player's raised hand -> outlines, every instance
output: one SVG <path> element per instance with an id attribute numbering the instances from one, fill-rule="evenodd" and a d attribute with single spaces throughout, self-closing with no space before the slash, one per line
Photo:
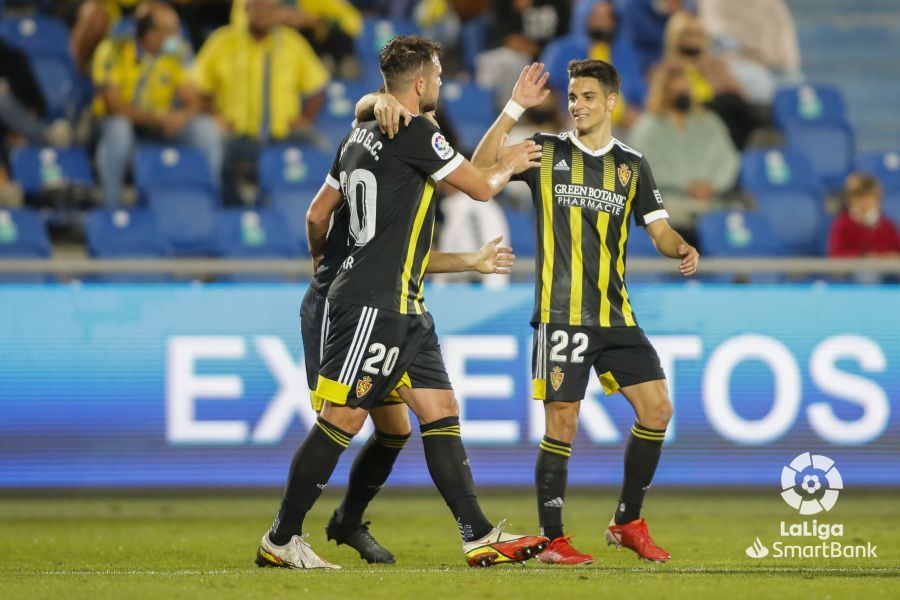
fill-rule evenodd
<path id="1" fill-rule="evenodd" d="M 412 115 L 408 109 L 404 106 L 393 96 L 387 93 L 383 93 L 379 97 L 375 105 L 374 110 L 375 118 L 382 133 L 386 133 L 390 140 L 399 133 L 401 119 L 403 120 L 404 126 L 408 126 L 412 119 Z"/>
<path id="2" fill-rule="evenodd" d="M 511 99 L 526 109 L 541 105 L 550 93 L 550 89 L 545 87 L 550 75 L 549 71 L 544 72 L 544 63 L 539 63 L 535 62 L 525 67 L 522 71 L 513 90 Z"/>
<path id="3" fill-rule="evenodd" d="M 509 274 L 516 258 L 511 247 L 499 246 L 503 236 L 494 239 L 485 244 L 477 253 L 477 260 L 475 264 L 475 270 L 480 273 L 485 274 Z"/>
<path id="4" fill-rule="evenodd" d="M 682 260 L 679 267 L 680 272 L 686 277 L 693 275 L 697 269 L 700 255 L 696 248 L 686 243 L 683 243 L 678 246 L 677 251 Z"/>
<path id="5" fill-rule="evenodd" d="M 540 163 L 542 147 L 534 141 L 529 139 L 508 147 L 505 150 L 502 157 L 498 157 L 498 161 L 511 168 L 513 174 L 517 174 L 532 168 L 540 167 Z"/>

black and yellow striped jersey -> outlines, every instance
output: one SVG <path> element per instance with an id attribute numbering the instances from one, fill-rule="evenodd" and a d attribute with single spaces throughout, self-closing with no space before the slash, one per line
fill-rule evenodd
<path id="1" fill-rule="evenodd" d="M 326 181 L 328 185 L 340 190 L 349 212 L 349 252 L 341 264 L 328 292 L 328 297 L 333 300 L 408 314 L 423 314 L 424 310 L 422 286 L 433 236 L 435 209 L 433 198 L 435 183 L 455 170 L 465 160 L 449 144 L 438 128 L 424 117 L 414 117 L 402 134 L 391 139 L 380 131 L 375 120 L 358 124 L 344 140 Z"/>
<path id="2" fill-rule="evenodd" d="M 631 214 L 638 225 L 645 226 L 655 220 L 668 217 L 648 164 L 641 154 L 614 138 L 603 148 L 591 152 L 571 132 L 557 134 L 537 133 L 532 139 L 542 145 L 541 167 L 529 170 L 516 177 L 530 185 L 536 210 L 536 233 L 537 237 L 535 305 L 532 322 L 606 327 L 617 326 L 633 326 L 637 324 L 625 285 L 626 249 Z"/>

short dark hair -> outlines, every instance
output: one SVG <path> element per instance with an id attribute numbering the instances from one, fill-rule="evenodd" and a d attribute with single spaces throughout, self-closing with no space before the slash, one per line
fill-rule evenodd
<path id="1" fill-rule="evenodd" d="M 383 47 L 380 53 L 380 69 L 388 89 L 395 89 L 403 85 L 412 75 L 431 63 L 435 56 L 440 58 L 441 50 L 440 44 L 417 35 L 401 35 L 393 38 Z"/>
<path id="2" fill-rule="evenodd" d="M 134 15 L 136 40 L 140 40 L 150 31 L 156 27 L 153 2 L 141 2 L 135 11 Z"/>
<path id="3" fill-rule="evenodd" d="M 620 81 L 620 77 L 618 71 L 611 64 L 601 60 L 596 60 L 586 59 L 584 60 L 573 60 L 568 63 L 568 75 L 570 79 L 581 77 L 592 77 L 598 80 L 607 95 L 614 93 L 619 93 Z"/>
<path id="4" fill-rule="evenodd" d="M 849 198 L 881 193 L 881 186 L 879 181 L 873 174 L 866 172 L 853 172 L 845 179 L 845 195 Z"/>

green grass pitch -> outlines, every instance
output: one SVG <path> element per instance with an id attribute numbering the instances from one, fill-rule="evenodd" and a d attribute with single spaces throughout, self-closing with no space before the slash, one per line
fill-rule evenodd
<path id="1" fill-rule="evenodd" d="M 674 555 L 667 565 L 641 563 L 632 552 L 606 547 L 601 536 L 615 502 L 613 490 L 574 489 L 567 499 L 566 522 L 578 548 L 595 554 L 595 565 L 575 568 L 544 566 L 532 561 L 524 565 L 470 570 L 463 561 L 455 523 L 435 491 L 384 491 L 368 511 L 374 535 L 399 557 L 396 566 L 368 566 L 353 550 L 326 542 L 323 528 L 342 491 L 330 488 L 307 519 L 306 527 L 315 551 L 345 567 L 340 572 L 304 572 L 257 568 L 253 563 L 257 542 L 270 523 L 279 500 L 279 492 L 156 493 L 143 496 L 101 495 L 62 499 L 59 495 L 0 499 L 0 598 L 281 598 L 300 595 L 321 598 L 687 598 L 900 598 L 900 505 L 893 490 L 844 492 L 835 508 L 818 521 L 845 524 L 844 543 L 877 543 L 878 559 L 750 559 L 743 550 L 758 537 L 769 547 L 779 533 L 780 521 L 799 522 L 775 491 L 675 490 L 654 487 L 644 511 L 656 540 Z M 536 512 L 531 489 L 508 491 L 483 491 L 480 498 L 490 519 L 509 518 L 512 532 L 536 531 Z"/>

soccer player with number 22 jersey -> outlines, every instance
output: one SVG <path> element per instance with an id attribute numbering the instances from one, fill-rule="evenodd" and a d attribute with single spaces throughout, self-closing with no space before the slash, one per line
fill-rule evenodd
<path id="1" fill-rule="evenodd" d="M 605 533 L 607 543 L 634 550 L 642 559 L 664 563 L 671 555 L 655 544 L 640 513 L 644 496 L 656 470 L 672 408 L 659 358 L 635 319 L 625 284 L 625 258 L 630 219 L 647 230 L 660 254 L 680 260 L 680 273 L 690 277 L 696 270 L 700 254 L 669 226 L 665 209 L 648 164 L 640 153 L 611 136 L 611 115 L 618 99 L 619 75 L 611 64 L 596 60 L 582 60 L 569 63 L 568 110 L 575 123 L 574 131 L 557 134 L 537 133 L 532 139 L 543 147 L 539 166 L 516 176 L 530 186 L 535 207 L 537 241 L 533 360 L 533 398 L 544 403 L 546 424 L 536 466 L 538 509 L 542 533 L 552 540 L 548 548 L 538 557 L 542 562 L 561 564 L 588 564 L 594 557 L 576 550 L 564 534 L 562 520 L 569 460 L 577 427 L 578 412 L 593 367 L 606 394 L 622 392 L 637 414 L 626 445 L 624 479 L 616 512 Z M 474 165 L 495 161 L 502 139 L 527 107 L 514 96 L 473 155 Z M 533 65 L 522 71 L 528 79 L 540 78 L 543 65 Z"/>

